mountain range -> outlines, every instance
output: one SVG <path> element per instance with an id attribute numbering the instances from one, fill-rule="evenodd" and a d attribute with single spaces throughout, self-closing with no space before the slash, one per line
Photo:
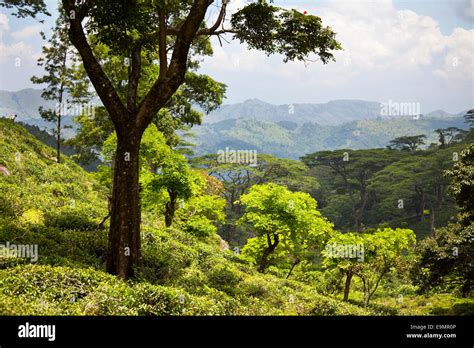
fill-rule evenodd
<path id="1" fill-rule="evenodd" d="M 192 128 L 195 138 L 190 140 L 197 145 L 194 150 L 197 155 L 217 152 L 226 148 L 256 150 L 260 153 L 269 153 L 280 157 L 297 158 L 309 152 L 342 148 L 357 149 L 385 147 L 389 141 L 399 136 L 423 134 L 427 135 L 426 146 L 438 139 L 434 129 L 451 127 L 468 128 L 462 116 L 464 111 L 454 114 L 439 110 L 424 115 L 408 116 L 381 116 L 381 103 L 372 101 L 354 100 L 336 100 L 321 104 L 291 104 L 275 105 L 256 99 L 251 99 L 240 103 L 223 105 L 203 118 L 203 124 Z M 52 127 L 39 117 L 38 107 L 53 108 L 53 103 L 41 99 L 41 90 L 29 88 L 15 92 L 0 91 L 0 115 L 17 114 L 19 121 L 44 129 Z M 67 125 L 73 125 L 72 117 L 68 117 L 63 121 Z M 66 132 L 73 132 L 71 128 Z"/>

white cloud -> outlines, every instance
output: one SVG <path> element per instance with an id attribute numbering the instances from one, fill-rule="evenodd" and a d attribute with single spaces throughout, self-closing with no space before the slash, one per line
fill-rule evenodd
<path id="1" fill-rule="evenodd" d="M 307 11 L 322 18 L 324 24 L 333 28 L 344 50 L 334 53 L 337 61 L 324 65 L 320 62 L 311 63 L 307 66 L 301 62 L 282 63 L 282 57 L 268 57 L 262 52 L 248 51 L 245 46 L 234 43 L 222 47 L 215 45 L 215 56 L 206 59 L 203 68 L 209 73 L 233 82 L 242 78 L 241 74 L 253 74 L 254 83 L 249 81 L 248 90 L 235 92 L 240 95 L 255 93 L 259 90 L 257 85 L 269 78 L 283 91 L 274 93 L 277 100 L 283 96 L 288 99 L 311 98 L 314 94 L 307 91 L 321 91 L 321 95 L 334 94 L 328 98 L 355 98 L 379 100 L 402 98 L 414 98 L 420 102 L 432 98 L 437 92 L 442 93 L 447 86 L 472 86 L 474 66 L 474 30 L 456 28 L 451 35 L 443 35 L 438 22 L 431 17 L 422 15 L 410 10 L 397 10 L 391 0 L 377 1 L 332 1 L 318 6 L 292 6 L 302 12 Z M 443 98 L 437 97 L 438 103 Z"/>
<path id="2" fill-rule="evenodd" d="M 42 25 L 30 25 L 32 26 L 27 26 L 20 30 L 11 33 L 10 35 L 16 40 L 23 40 L 31 38 L 35 38 L 39 37 L 39 34 L 42 29 Z"/>
<path id="3" fill-rule="evenodd" d="M 7 16 L 1 13 L 0 14 L 0 41 L 2 38 L 3 34 L 9 30 L 9 20 Z"/>
<path id="4" fill-rule="evenodd" d="M 20 68 L 22 67 L 35 65 L 40 53 L 35 51 L 31 45 L 25 43 L 23 40 L 31 37 L 34 35 L 38 34 L 41 29 L 40 25 L 27 26 L 20 30 L 14 32 L 10 32 L 9 19 L 6 15 L 0 13 L 0 64 L 2 64 L 2 69 Z M 7 37 L 13 39 L 7 43 L 3 39 Z"/>
<path id="5" fill-rule="evenodd" d="M 25 64 L 30 65 L 35 61 L 34 58 L 36 55 L 31 46 L 28 45 L 21 41 L 10 45 L 6 45 L 2 42 L 0 42 L 0 64 L 4 64 L 8 67 L 14 67 L 18 68 L 25 65 Z"/>

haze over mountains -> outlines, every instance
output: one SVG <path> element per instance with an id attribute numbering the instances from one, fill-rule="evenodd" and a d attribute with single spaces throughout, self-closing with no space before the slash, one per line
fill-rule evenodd
<path id="1" fill-rule="evenodd" d="M 356 149 L 384 147 L 397 136 L 424 134 L 428 136 L 427 145 L 438 140 L 434 130 L 439 128 L 456 127 L 464 129 L 469 128 L 462 117 L 464 110 L 454 115 L 439 109 L 422 116 L 381 116 L 381 103 L 361 100 L 336 100 L 321 104 L 295 104 L 273 105 L 257 99 L 253 99 L 240 103 L 224 105 L 203 118 L 203 125 L 192 127 L 196 137 L 192 141 L 197 145 L 194 151 L 198 156 L 227 148 L 256 150 L 260 153 L 269 153 L 281 157 L 297 158 L 309 152 L 341 148 Z M 19 121 L 45 129 L 52 127 L 41 119 L 38 112 L 38 107 L 53 108 L 55 104 L 41 99 L 41 90 L 29 88 L 15 92 L 0 91 L 0 115 L 17 114 Z M 72 125 L 72 115 L 65 119 L 65 125 Z"/>

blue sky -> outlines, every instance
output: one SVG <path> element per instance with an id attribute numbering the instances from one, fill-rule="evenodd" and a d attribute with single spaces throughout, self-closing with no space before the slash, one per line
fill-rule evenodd
<path id="1" fill-rule="evenodd" d="M 306 66 L 302 63 L 282 63 L 282 57 L 274 56 L 269 58 L 257 51 L 248 51 L 246 47 L 234 42 L 221 47 L 215 42 L 215 55 L 204 59 L 201 71 L 228 85 L 227 104 L 254 98 L 277 104 L 290 103 L 316 103 L 339 99 L 359 99 L 386 102 L 419 102 L 423 113 L 438 109 L 455 112 L 474 107 L 473 73 L 474 69 L 474 0 L 318 0 L 284 1 L 274 0 L 274 4 L 285 7 L 294 7 L 322 17 L 324 23 L 331 26 L 337 33 L 345 50 L 336 55 L 337 62 L 324 65 L 317 62 Z M 44 26 L 31 19 L 16 19 L 4 10 L 0 15 L 0 89 L 12 91 L 35 86 L 29 81 L 30 77 L 42 73 L 36 62 L 41 53 L 42 40 L 39 35 L 40 30 L 47 31 L 53 24 L 55 18 L 46 18 Z M 231 11 L 245 5 L 245 0 L 231 0 Z M 56 1 L 49 1 L 50 8 L 53 12 Z M 215 13 L 209 13 L 210 21 Z"/>

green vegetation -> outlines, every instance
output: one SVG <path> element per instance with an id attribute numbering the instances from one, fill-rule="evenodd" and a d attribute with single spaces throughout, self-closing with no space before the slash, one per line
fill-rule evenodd
<path id="1" fill-rule="evenodd" d="M 351 150 L 349 146 L 316 152 L 309 137 L 315 129 L 324 132 L 317 124 L 298 125 L 282 122 L 277 129 L 264 123 L 257 125 L 279 149 L 292 142 L 291 137 L 279 141 L 288 131 L 306 139 L 307 152 L 299 161 L 264 155 L 230 157 L 210 154 L 189 160 L 193 147 L 185 138 L 190 126 L 200 124 L 203 113 L 192 108 L 197 105 L 207 113 L 221 105 L 226 86 L 197 71 L 202 56 L 212 54 L 210 36 L 228 33 L 251 49 L 284 56 L 284 61 L 306 61 L 311 54 L 326 63 L 334 59 L 333 52 L 342 49 L 330 27 L 324 27 L 319 17 L 276 7 L 265 1 L 248 4 L 230 16 L 228 30 L 224 27 L 227 1 L 222 2 L 216 22 L 209 28 L 204 24 L 210 1 L 123 2 L 63 0 L 52 41 L 63 45 L 57 50 L 45 49 L 45 69 L 51 74 L 33 81 L 49 83 L 43 97 L 61 102 L 63 92 L 69 89 L 71 96 L 84 97 L 90 82 L 104 105 L 97 107 L 99 118 L 84 113 L 77 118 L 78 135 L 68 143 L 76 149 L 74 160 L 83 164 L 101 160 L 96 172 L 87 173 L 67 155 L 60 161 L 61 114 L 51 110 L 44 114 L 46 120 L 56 122 L 57 153 L 10 120 L 0 119 L 0 242 L 0 314 L 121 315 L 329 315 L 472 314 L 473 203 L 472 198 L 473 130 L 436 126 L 434 134 L 408 132 L 384 140 L 384 149 Z M 35 16 L 45 10 L 42 0 L 32 4 L 15 0 L 0 6 L 16 8 L 18 17 Z M 79 64 L 68 67 L 67 54 L 77 51 Z M 81 84 L 69 84 L 72 76 L 88 76 Z M 334 135 L 329 132 L 323 140 L 334 147 Z M 412 123 L 403 118 L 399 124 L 409 127 Z M 374 131 L 360 120 L 362 129 Z M 252 131 L 240 135 L 251 138 Z"/>
<path id="2" fill-rule="evenodd" d="M 0 293 L 1 313 L 11 315 L 260 315 L 299 314 L 303 315 L 346 314 L 358 315 L 372 312 L 318 293 L 308 283 L 282 279 L 274 275 L 258 273 L 253 265 L 226 248 L 214 230 L 207 228 L 212 220 L 219 221 L 219 205 L 202 194 L 207 190 L 211 194 L 213 180 L 176 212 L 179 222 L 166 229 L 161 211 L 154 213 L 152 207 L 143 213 L 143 267 L 135 280 L 126 282 L 105 273 L 105 260 L 107 248 L 107 232 L 99 224 L 107 212 L 107 191 L 92 174 L 88 174 L 65 156 L 63 162 L 59 164 L 55 161 L 55 152 L 35 139 L 22 127 L 7 120 L 0 120 L 0 165 L 8 169 L 10 175 L 0 174 L 0 240 L 18 244 L 38 244 L 38 258 L 37 264 L 30 264 L 27 260 L 16 257 L 0 257 Z M 16 161 L 16 153 L 20 153 L 22 160 Z"/>
<path id="3" fill-rule="evenodd" d="M 26 258 L 0 255 L 0 313 L 6 315 L 341 315 L 446 314 L 451 315 L 472 314 L 474 302 L 465 292 L 465 298 L 456 297 L 472 286 L 460 281 L 472 259 L 472 227 L 465 229 L 459 224 L 449 229 L 438 229 L 436 239 L 428 239 L 414 249 L 414 235 L 411 230 L 382 228 L 376 231 L 344 233 L 335 231 L 330 223 L 318 212 L 315 200 L 309 194 L 290 190 L 294 181 L 281 179 L 280 184 L 249 185 L 238 200 L 243 209 L 239 224 L 255 236 L 247 241 L 241 251 L 232 249 L 216 232 L 225 224 L 225 198 L 220 198 L 227 185 L 199 169 L 187 168 L 188 179 L 192 181 L 190 194 L 177 204 L 172 225 L 167 227 L 165 221 L 166 206 L 169 202 L 168 191 L 159 188 L 174 187 L 175 181 L 166 181 L 156 189 L 150 183 L 167 173 L 149 171 L 153 165 L 164 165 L 171 154 L 163 139 L 151 128 L 142 143 L 142 230 L 143 264 L 134 279 L 124 281 L 105 272 L 107 248 L 107 197 L 110 187 L 110 175 L 105 168 L 95 173 L 87 173 L 65 155 L 61 164 L 55 161 L 55 151 L 34 138 L 21 126 L 7 120 L 0 120 L 0 165 L 9 172 L 0 174 L 0 241 L 13 244 L 38 245 L 38 261 L 32 262 Z M 328 245 L 364 245 L 364 263 L 355 258 L 340 258 L 329 255 Z M 457 266 L 450 270 L 441 267 L 448 261 L 434 255 L 446 255 L 451 246 L 442 243 L 447 237 L 454 242 L 462 259 L 450 258 Z M 264 157 L 277 168 L 300 168 L 295 163 Z M 455 169 L 461 173 L 470 152 L 465 151 Z M 421 271 L 431 270 L 429 276 L 416 274 L 420 256 L 424 266 Z M 114 146 L 112 137 L 104 146 L 104 154 Z"/>
<path id="4" fill-rule="evenodd" d="M 315 122 L 314 119 L 320 116 L 317 112 L 326 112 L 315 110 L 313 115 L 309 109 L 307 117 L 309 121 L 302 123 L 305 119 L 297 113 L 301 110 L 295 105 L 295 115 L 288 114 L 288 107 L 280 112 L 285 121 L 277 122 L 268 118 L 276 114 L 266 115 L 259 105 L 249 107 L 244 103 L 245 108 L 238 108 L 235 112 L 235 119 L 229 118 L 216 123 L 206 123 L 200 126 L 193 127 L 196 155 L 202 156 L 210 153 L 214 153 L 226 147 L 237 149 L 254 149 L 263 154 L 271 154 L 277 157 L 296 159 L 311 152 L 341 149 L 369 149 L 386 147 L 390 141 L 398 137 L 424 134 L 427 138 L 425 139 L 426 147 L 433 143 L 438 143 L 439 134 L 435 130 L 454 127 L 464 130 L 468 128 L 462 116 L 450 117 L 425 117 L 417 119 L 410 117 L 377 118 L 372 116 L 370 119 L 354 121 L 335 125 Z M 354 111 L 349 107 L 345 114 L 356 116 L 365 113 L 366 109 Z M 220 114 L 225 114 L 229 108 L 235 106 L 225 106 L 221 108 Z M 336 120 L 345 119 L 338 114 L 332 118 Z M 240 115 L 249 115 L 247 119 L 237 119 Z"/>

